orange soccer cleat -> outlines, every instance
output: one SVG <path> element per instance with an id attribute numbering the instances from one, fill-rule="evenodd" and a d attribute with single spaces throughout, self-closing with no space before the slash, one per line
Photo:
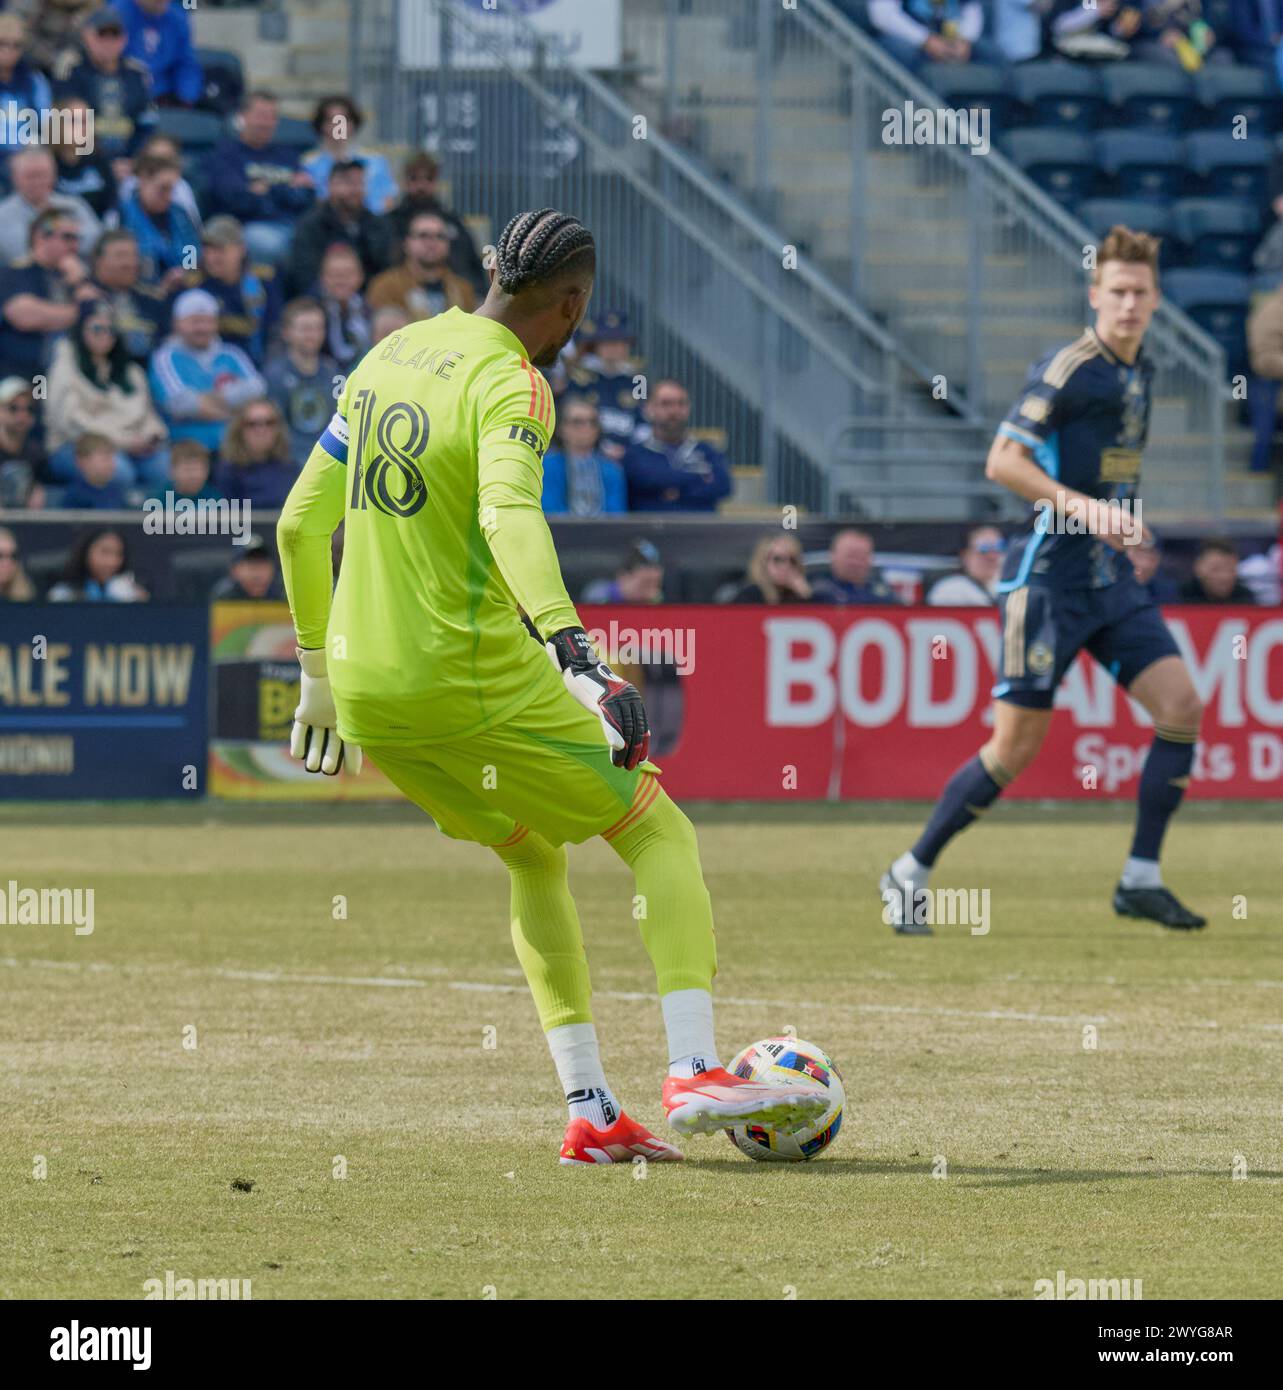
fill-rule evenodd
<path id="1" fill-rule="evenodd" d="M 567 1126 L 560 1155 L 562 1165 L 630 1163 L 638 1156 L 655 1163 L 681 1161 L 683 1156 L 679 1150 L 656 1137 L 643 1126 L 621 1113 L 615 1124 L 600 1130 L 584 1119 L 572 1119 Z"/>
<path id="2" fill-rule="evenodd" d="M 829 1103 L 821 1087 L 802 1084 L 767 1084 L 741 1078 L 719 1067 L 689 1078 L 669 1077 L 664 1082 L 662 1097 L 669 1124 L 683 1134 L 710 1133 L 740 1125 L 754 1125 L 786 1132 L 802 1127 L 824 1113 Z"/>

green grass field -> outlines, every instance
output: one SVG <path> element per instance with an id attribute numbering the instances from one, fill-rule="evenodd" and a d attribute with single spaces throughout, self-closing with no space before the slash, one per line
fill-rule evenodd
<path id="1" fill-rule="evenodd" d="M 0 926 L 0 1294 L 140 1299 L 147 1278 L 250 1278 L 253 1298 L 709 1297 L 1031 1298 L 1037 1278 L 1141 1278 L 1145 1298 L 1276 1297 L 1283 1269 L 1277 1218 L 1283 1198 L 1283 984 L 1279 815 L 1193 804 L 1170 834 L 1170 884 L 1213 919 L 1208 931 L 1185 935 L 1115 919 L 1107 903 L 1128 839 L 1127 807 L 1061 816 L 1008 804 L 950 851 L 935 885 L 992 889 L 990 934 L 945 927 L 931 940 L 898 938 L 881 923 L 875 879 L 919 822 L 917 807 L 694 811 L 717 918 L 723 1059 L 751 1040 L 791 1027 L 835 1056 L 849 1093 L 843 1131 L 824 1157 L 803 1166 L 751 1164 L 721 1136 L 688 1141 L 686 1165 L 580 1170 L 557 1165 L 564 1106 L 508 937 L 506 874 L 492 855 L 445 839 L 409 810 L 8 809 L 0 820 L 0 881 L 96 889 L 94 934 L 47 926 Z M 630 1113 L 658 1128 L 664 1047 L 653 977 L 630 913 L 631 878 L 599 841 L 571 850 L 572 883 L 585 925 L 606 1068 Z"/>

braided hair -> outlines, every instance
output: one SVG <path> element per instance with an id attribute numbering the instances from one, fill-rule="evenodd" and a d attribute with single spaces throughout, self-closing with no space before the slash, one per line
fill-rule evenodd
<path id="1" fill-rule="evenodd" d="M 548 207 L 516 215 L 504 228 L 496 249 L 497 280 L 500 289 L 510 296 L 577 273 L 587 273 L 595 267 L 595 244 L 591 232 L 576 218 Z"/>

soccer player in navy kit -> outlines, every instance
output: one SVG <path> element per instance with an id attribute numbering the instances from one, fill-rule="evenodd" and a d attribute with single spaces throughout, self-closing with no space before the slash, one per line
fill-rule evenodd
<path id="1" fill-rule="evenodd" d="M 881 880 L 885 917 L 901 934 L 931 934 L 918 898 L 943 847 L 985 811 L 1038 753 L 1050 724 L 1054 692 L 1078 653 L 1085 648 L 1154 719 L 1154 738 L 1141 776 L 1135 837 L 1112 901 L 1116 912 L 1183 929 L 1204 927 L 1206 919 L 1190 911 L 1163 885 L 1158 862 L 1163 834 L 1188 785 L 1202 711 L 1192 679 L 1159 609 L 1137 583 L 1128 549 L 1149 535 L 1132 507 L 1148 425 L 1153 367 L 1140 348 L 1158 299 L 1158 239 L 1115 226 L 1101 245 L 1088 293 L 1097 321 L 1079 339 L 1033 365 L 1021 398 L 1000 426 L 988 456 L 986 474 L 1035 506 L 1035 522 L 1008 552 L 999 592 L 1004 619 L 992 738 L 950 779 L 917 843 L 896 860 Z"/>

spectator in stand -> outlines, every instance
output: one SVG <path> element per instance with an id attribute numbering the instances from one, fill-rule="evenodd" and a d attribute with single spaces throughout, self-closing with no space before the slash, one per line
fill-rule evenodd
<path id="1" fill-rule="evenodd" d="M 335 164 L 330 174 L 325 199 L 300 220 L 291 249 L 287 271 L 288 288 L 292 295 L 310 293 L 315 285 L 325 254 L 334 244 L 346 244 L 358 254 L 366 280 L 386 267 L 389 257 L 389 233 L 386 221 L 370 212 L 364 203 L 364 172 L 360 164 L 352 163 Z"/>
<path id="2" fill-rule="evenodd" d="M 689 437 L 690 399 L 686 389 L 674 379 L 661 379 L 654 385 L 646 412 L 650 430 L 647 438 L 628 447 L 623 460 L 628 482 L 630 511 L 716 511 L 717 503 L 731 492 L 731 477 L 721 453 L 709 444 Z"/>
<path id="3" fill-rule="evenodd" d="M 20 548 L 14 532 L 0 526 L 0 602 L 24 603 L 34 601 L 36 594 L 35 588 L 22 565 Z"/>
<path id="4" fill-rule="evenodd" d="M 122 16 L 115 4 L 107 4 L 89 13 L 79 27 L 79 45 L 62 52 L 53 68 L 56 96 L 61 102 L 73 97 L 81 98 L 94 112 L 94 152 L 112 162 L 117 182 L 130 173 L 130 160 L 155 127 L 157 116 L 147 68 L 135 58 L 124 57 L 126 37 Z"/>
<path id="5" fill-rule="evenodd" d="M 252 259 L 276 265 L 284 258 L 300 218 L 311 209 L 317 197 L 313 178 L 300 166 L 298 151 L 289 145 L 275 143 L 280 118 L 277 100 L 270 92 L 255 89 L 243 98 L 238 119 L 238 135 L 220 144 L 211 157 L 209 205 L 216 211 L 228 213 L 242 222 Z"/>
<path id="6" fill-rule="evenodd" d="M 252 534 L 244 547 L 235 547 L 229 568 L 229 573 L 217 582 L 210 595 L 211 601 L 249 601 L 282 600 L 285 596 L 279 582 L 275 557 L 261 537 Z"/>
<path id="7" fill-rule="evenodd" d="M 281 412 L 289 432 L 291 460 L 301 468 L 335 411 L 335 381 L 338 374 L 337 364 L 324 353 L 327 325 L 324 311 L 319 302 L 307 297 L 289 302 L 282 314 L 280 335 L 282 347 L 268 364 L 265 374 L 269 398 Z"/>
<path id="8" fill-rule="evenodd" d="M 227 429 L 214 482 L 228 498 L 250 503 L 253 509 L 277 510 L 282 506 L 300 472 L 290 455 L 290 440 L 280 411 L 270 400 L 260 399 L 246 404 L 236 413 Z"/>
<path id="9" fill-rule="evenodd" d="M 993 526 L 981 526 L 972 529 L 968 534 L 965 545 L 959 554 L 961 568 L 958 573 L 944 577 L 934 584 L 927 598 L 928 605 L 958 607 L 995 605 L 997 601 L 996 590 L 1001 574 L 1005 545 L 1001 532 Z"/>
<path id="10" fill-rule="evenodd" d="M 869 0 L 868 15 L 882 47 L 913 73 L 932 63 L 1002 63 L 1003 55 L 996 46 L 981 37 L 984 26 L 984 10 L 978 0 Z"/>
<path id="11" fill-rule="evenodd" d="M 23 509 L 39 509 L 45 505 L 45 495 L 42 483 L 46 475 L 47 461 L 39 430 L 35 429 L 35 405 L 31 380 L 12 375 L 0 382 L 0 508 Z"/>
<path id="12" fill-rule="evenodd" d="M 58 61 L 70 47 L 75 45 L 79 30 L 100 0 L 24 0 L 13 9 L 24 11 L 27 26 L 26 55 L 32 66 L 44 73 L 55 74 Z"/>
<path id="13" fill-rule="evenodd" d="M 634 542 L 616 570 L 614 578 L 594 580 L 584 587 L 580 601 L 587 604 L 626 603 L 651 604 L 661 602 L 664 573 L 663 563 L 657 548 L 647 539 L 639 539 Z"/>
<path id="14" fill-rule="evenodd" d="M 439 165 L 433 156 L 425 152 L 419 152 L 409 157 L 403 168 L 403 197 L 390 215 L 395 237 L 403 241 L 413 217 L 424 212 L 434 213 L 444 220 L 450 236 L 449 267 L 457 274 L 468 280 L 481 303 L 488 292 L 489 278 L 471 234 L 460 217 L 443 203 L 439 189 Z"/>
<path id="15" fill-rule="evenodd" d="M 27 28 L 23 20 L 14 14 L 0 14 L 0 109 L 44 111 L 52 105 L 50 82 L 26 56 Z M 20 123 L 7 118 L 0 126 L 0 156 L 23 148 Z"/>
<path id="16" fill-rule="evenodd" d="M 263 365 L 267 344 L 279 307 L 279 283 L 274 266 L 247 266 L 247 248 L 242 228 L 234 217 L 219 215 L 210 219 L 201 232 L 201 266 L 187 275 L 187 286 L 207 290 L 220 303 L 218 333 L 224 342 L 241 348 L 259 368 Z"/>
<path id="17" fill-rule="evenodd" d="M 592 405 L 599 413 L 602 432 L 601 452 L 610 458 L 621 459 L 637 431 L 640 415 L 634 384 L 642 364 L 634 357 L 634 340 L 625 313 L 609 310 L 593 322 L 585 321 L 579 334 L 583 350 L 574 364 L 568 368 L 557 408 L 577 397 Z"/>
<path id="18" fill-rule="evenodd" d="M 1132 45 L 1132 57 L 1138 61 L 1177 64 L 1188 72 L 1196 71 L 1207 63 L 1226 64 L 1234 62 L 1229 49 L 1218 45 L 1218 37 L 1203 18 L 1200 0 L 1143 0 L 1140 28 Z"/>
<path id="19" fill-rule="evenodd" d="M 130 162 L 127 174 L 118 181 L 117 204 L 122 207 L 134 197 L 138 187 L 137 172 L 138 163 L 147 156 L 158 156 L 177 166 L 180 171 L 180 178 L 174 186 L 172 197 L 174 204 L 184 212 L 195 227 L 199 228 L 203 223 L 193 187 L 182 173 L 182 152 L 180 144 L 169 135 L 157 132 L 147 137 Z"/>
<path id="20" fill-rule="evenodd" d="M 1042 52 L 1044 23 L 1052 8 L 1053 0 L 993 0 L 993 40 L 1007 63 L 1015 64 L 1040 58 Z"/>
<path id="21" fill-rule="evenodd" d="M 210 455 L 208 450 L 196 440 L 189 439 L 176 442 L 170 452 L 169 477 L 151 491 L 149 499 L 164 503 L 168 494 L 173 496 L 174 501 L 187 500 L 194 502 L 224 500 L 224 495 L 210 480 Z"/>
<path id="22" fill-rule="evenodd" d="M 1054 48 L 1065 57 L 1095 60 L 1124 60 L 1131 56 L 1133 42 L 1138 36 L 1141 25 L 1141 4 L 1127 4 L 1122 0 L 1096 0 L 1095 6 L 1088 6 L 1080 0 L 1055 0 L 1052 12 L 1050 31 Z"/>
<path id="23" fill-rule="evenodd" d="M 50 210 L 39 214 L 30 227 L 30 256 L 0 273 L 0 373 L 22 375 L 29 381 L 46 370 L 55 337 L 78 322 L 78 301 L 97 297 L 97 291 L 88 278 L 88 272 L 76 252 L 79 234 L 74 221 L 62 210 Z"/>
<path id="24" fill-rule="evenodd" d="M 103 299 L 81 301 L 77 329 L 57 342 L 50 371 L 45 424 L 51 476 L 56 483 L 72 481 L 76 466 L 73 450 L 77 440 L 91 433 L 102 433 L 115 442 L 118 449 L 116 477 L 126 488 L 137 484 L 149 488 L 164 480 L 168 473 L 167 430 L 153 404 L 144 368 L 131 361 L 117 330 L 110 305 Z"/>
<path id="25" fill-rule="evenodd" d="M 101 230 L 99 219 L 84 199 L 56 191 L 57 167 L 53 153 L 47 148 L 28 146 L 10 157 L 9 176 L 14 191 L 0 202 L 0 260 L 11 265 L 26 253 L 31 225 L 39 214 L 56 209 L 70 217 L 77 227 L 77 238 L 81 254 L 88 257 Z"/>
<path id="26" fill-rule="evenodd" d="M 122 203 L 120 224 L 134 235 L 140 252 L 143 279 L 167 292 L 173 291 L 183 283 L 198 251 L 199 235 L 195 224 L 175 199 L 175 189 L 181 178 L 181 167 L 177 161 L 161 155 L 148 153 L 140 156 L 135 165 L 137 184 L 135 192 Z"/>
<path id="27" fill-rule="evenodd" d="M 158 287 L 141 283 L 141 260 L 133 234 L 121 228 L 103 233 L 94 249 L 91 265 L 92 283 L 111 307 L 118 333 L 131 360 L 146 368 L 154 348 L 166 335 L 169 313 L 168 300 Z"/>
<path id="28" fill-rule="evenodd" d="M 822 603 L 872 605 L 898 605 L 900 601 L 894 592 L 878 575 L 875 564 L 875 549 L 873 539 L 867 532 L 852 527 L 841 530 L 833 537 L 830 548 L 830 572 L 828 576 L 817 580 L 813 587 L 816 600 Z"/>
<path id="29" fill-rule="evenodd" d="M 477 302 L 471 283 L 448 268 L 449 238 L 445 221 L 437 214 L 425 213 L 414 217 L 404 238 L 402 264 L 376 275 L 368 286 L 367 301 L 374 311 L 391 306 L 401 308 L 411 321 L 422 321 L 456 307 L 471 314 Z"/>
<path id="30" fill-rule="evenodd" d="M 192 44 L 190 19 L 184 5 L 173 0 L 117 0 L 114 6 L 123 21 L 127 37 L 125 55 L 141 62 L 149 72 L 152 97 L 162 105 L 194 106 L 200 99 L 204 89 L 203 73 Z"/>
<path id="31" fill-rule="evenodd" d="M 248 402 L 264 395 L 266 385 L 244 352 L 219 340 L 217 332 L 217 302 L 204 290 L 187 290 L 178 296 L 173 307 L 173 335 L 155 352 L 150 370 L 153 396 L 170 425 L 171 439 L 195 438 L 214 454 L 220 447 L 229 418 Z"/>
<path id="32" fill-rule="evenodd" d="M 1151 532 L 1148 539 L 1128 548 L 1137 584 L 1155 603 L 1164 604 L 1176 602 L 1178 597 L 1176 583 L 1161 571 L 1161 549 L 1159 541 Z"/>
<path id="33" fill-rule="evenodd" d="M 787 604 L 812 602 L 814 595 L 805 574 L 801 544 L 795 536 L 774 534 L 761 539 L 755 547 L 748 566 L 744 583 L 733 596 L 731 602 L 743 604 Z"/>
<path id="34" fill-rule="evenodd" d="M 549 450 L 544 459 L 542 505 L 544 512 L 550 515 L 594 516 L 627 512 L 627 480 L 621 465 L 603 454 L 598 447 L 601 433 L 597 410 L 587 400 L 572 398 L 559 414 L 557 429 L 559 448 Z"/>
<path id="35" fill-rule="evenodd" d="M 341 370 L 346 370 L 355 364 L 372 344 L 372 329 L 370 312 L 361 292 L 364 281 L 364 274 L 358 254 L 348 244 L 336 243 L 327 250 L 322 260 L 317 297 L 327 320 L 326 350 Z"/>
<path id="36" fill-rule="evenodd" d="M 61 138 L 51 148 L 55 161 L 55 193 L 65 198 L 82 200 L 100 222 L 116 209 L 117 187 L 111 163 L 98 149 L 96 141 L 84 138 L 89 129 L 87 115 L 89 108 L 82 97 L 63 97 L 55 109 L 56 130 Z"/>
<path id="37" fill-rule="evenodd" d="M 403 309 L 397 306 L 386 306 L 375 313 L 372 320 L 371 329 L 373 343 L 377 344 L 390 335 L 404 329 L 411 321 Z"/>
<path id="38" fill-rule="evenodd" d="M 128 510 L 130 505 L 125 486 L 116 479 L 117 465 L 116 451 L 111 441 L 102 434 L 91 432 L 80 436 L 73 445 L 75 475 L 63 493 L 60 505 L 63 510 Z"/>
<path id="39" fill-rule="evenodd" d="M 1194 604 L 1240 604 L 1253 605 L 1257 602 L 1254 593 L 1238 577 L 1238 551 L 1233 541 L 1226 537 L 1206 538 L 1200 545 L 1194 563 L 1192 576 L 1179 589 L 1179 602 Z"/>
<path id="40" fill-rule="evenodd" d="M 1250 367 L 1254 375 L 1248 386 L 1249 410 L 1254 436 L 1250 467 L 1254 472 L 1268 471 L 1272 461 L 1273 441 L 1281 400 L 1280 390 L 1283 385 L 1283 286 L 1263 296 L 1249 316 L 1246 329 Z"/>
<path id="41" fill-rule="evenodd" d="M 1283 41 L 1283 5 L 1277 0 L 1229 0 L 1229 21 L 1223 39 L 1239 63 L 1265 69 L 1277 75 L 1279 70 L 1280 45 Z"/>
<path id="42" fill-rule="evenodd" d="M 1258 605 L 1265 606 L 1278 606 L 1283 599 L 1283 547 L 1277 542 L 1267 551 L 1257 553 L 1244 558 L 1239 564 L 1238 577 L 1252 592 Z"/>
<path id="43" fill-rule="evenodd" d="M 318 190 L 327 188 L 331 171 L 336 164 L 357 163 L 362 167 L 365 179 L 364 200 L 368 210 L 378 216 L 389 212 L 396 203 L 399 191 L 387 160 L 381 155 L 357 150 L 355 138 L 364 122 L 358 107 L 345 95 L 324 97 L 318 102 L 311 122 L 320 142 L 318 148 L 303 157 L 302 166 L 311 176 Z"/>
<path id="44" fill-rule="evenodd" d="M 85 532 L 77 542 L 61 579 L 50 590 L 47 596 L 50 602 L 82 601 L 97 602 L 132 602 L 147 601 L 148 592 L 139 585 L 130 569 L 126 542 L 121 532 L 110 528 L 97 528 Z"/>

